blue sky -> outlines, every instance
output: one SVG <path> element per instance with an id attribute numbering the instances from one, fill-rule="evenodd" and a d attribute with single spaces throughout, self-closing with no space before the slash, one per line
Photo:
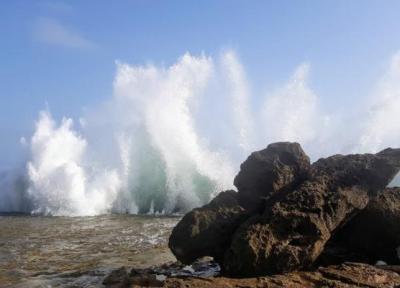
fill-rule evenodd
<path id="1" fill-rule="evenodd" d="M 400 1 L 187 1 L 147 1 L 2 1 L 0 5 L 0 73 L 0 160 L 4 166 L 16 159 L 20 136 L 30 136 L 39 111 L 48 106 L 56 120 L 65 115 L 78 119 L 84 109 L 109 98 L 112 94 L 112 83 L 116 70 L 115 61 L 119 60 L 132 64 L 152 63 L 169 65 L 186 52 L 216 56 L 225 49 L 234 49 L 245 67 L 252 89 L 265 89 L 276 86 L 285 81 L 299 64 L 307 61 L 311 67 L 311 85 L 328 109 L 354 105 L 369 93 L 372 84 L 383 72 L 390 57 L 400 49 Z"/>

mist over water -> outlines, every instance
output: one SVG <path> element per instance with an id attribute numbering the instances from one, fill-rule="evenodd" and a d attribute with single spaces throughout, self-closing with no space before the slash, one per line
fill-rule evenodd
<path id="1" fill-rule="evenodd" d="M 90 109 L 79 119 L 53 119 L 50 111 L 40 111 L 33 135 L 23 144 L 28 153 L 28 160 L 23 168 L 0 173 L 0 211 L 19 211 L 55 215 L 94 215 L 113 212 L 127 213 L 170 213 L 187 210 L 205 203 L 219 191 L 233 188 L 233 179 L 241 163 L 251 151 L 262 149 L 269 143 L 279 141 L 298 141 L 313 160 L 336 153 L 355 153 L 374 152 L 387 147 L 400 147 L 400 53 L 394 56 L 385 73 L 376 83 L 373 90 L 358 107 L 348 107 L 348 116 L 341 113 L 326 113 L 320 97 L 313 90 L 309 83 L 311 67 L 308 63 L 301 63 L 276 90 L 257 95 L 252 93 L 246 78 L 246 73 L 234 51 L 228 51 L 216 59 L 204 55 L 196 56 L 185 54 L 175 64 L 168 67 L 150 65 L 136 66 L 118 62 L 116 75 L 113 83 L 114 95 L 108 101 Z M 258 108 L 252 105 L 255 98 L 264 100 Z"/>

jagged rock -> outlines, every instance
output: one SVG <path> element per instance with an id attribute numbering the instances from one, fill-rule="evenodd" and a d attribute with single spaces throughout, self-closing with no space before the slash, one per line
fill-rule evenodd
<path id="1" fill-rule="evenodd" d="M 169 246 L 172 251 L 178 260 L 188 264 L 201 257 L 205 256 L 209 256 L 213 257 L 217 260 L 222 259 L 227 246 L 228 246 L 233 233 L 240 223 L 247 219 L 248 215 L 243 207 L 238 205 L 237 192 L 233 191 L 226 191 L 221 193 L 208 204 L 200 208 L 195 209 L 185 215 L 173 230 L 169 240 Z"/>
<path id="2" fill-rule="evenodd" d="M 169 246 L 177 258 L 184 263 L 190 263 L 201 256 L 211 256 L 222 265 L 222 272 L 237 277 L 246 277 L 280 273 L 310 267 L 320 255 L 329 239 L 351 219 L 367 206 L 369 199 L 373 197 L 388 184 L 400 169 L 400 149 L 387 149 L 375 154 L 351 155 L 335 155 L 325 159 L 320 159 L 312 165 L 298 143 L 277 143 L 269 145 L 266 149 L 252 154 L 241 166 L 241 170 L 235 179 L 235 184 L 239 190 L 238 194 L 233 191 L 222 192 L 210 204 L 187 213 L 174 229 L 169 242 Z"/>
<path id="3" fill-rule="evenodd" d="M 400 283 L 400 275 L 396 272 L 396 267 L 376 267 L 365 264 L 351 263 L 347 263 L 337 266 L 331 266 L 308 272 L 295 272 L 267 277 L 262 277 L 242 279 L 235 279 L 222 277 L 212 278 L 167 278 L 163 287 L 170 288 L 184 288 L 188 287 L 197 288 L 204 288 L 235 287 L 239 288 L 250 287 L 281 288 L 319 288 L 323 287 L 338 288 L 374 287 L 385 288 L 390 288 L 399 287 Z"/>
<path id="4" fill-rule="evenodd" d="M 369 195 L 375 195 L 384 188 L 385 188 L 396 175 L 400 168 L 400 149 L 387 148 L 387 149 L 375 154 L 335 155 L 327 158 L 320 159 L 312 164 L 313 178 L 320 177 L 324 177 L 333 190 L 336 187 L 348 187 L 356 185 L 361 187 L 367 191 Z"/>
<path id="5" fill-rule="evenodd" d="M 400 188 L 387 188 L 380 193 L 373 199 L 369 202 L 368 206 L 341 229 L 336 234 L 328 243 L 331 249 L 346 251 L 345 256 L 347 261 L 350 257 L 353 260 L 363 261 L 369 263 L 375 263 L 380 260 L 382 260 L 389 264 L 400 264 L 399 254 L 397 249 L 400 245 Z M 334 252 L 330 256 L 336 256 Z M 328 255 L 322 255 L 326 258 Z"/>
<path id="6" fill-rule="evenodd" d="M 223 266 L 225 271 L 230 275 L 238 277 L 246 277 L 286 272 L 309 266 L 316 259 L 323 248 L 325 243 L 331 236 L 329 227 L 334 228 L 332 224 L 340 222 L 356 209 L 363 209 L 367 203 L 367 195 L 358 190 L 342 191 L 335 193 L 337 197 L 329 203 L 318 186 L 308 182 L 307 188 L 300 189 L 291 195 L 299 201 L 311 204 L 303 210 L 281 202 L 276 203 L 266 215 L 257 215 L 241 225 L 234 235 L 231 245 L 226 254 Z M 320 213 L 317 209 L 321 209 L 325 206 L 336 206 L 341 212 L 337 214 L 329 215 L 325 218 L 324 212 Z M 314 208 L 312 204 L 318 204 L 319 207 Z"/>
<path id="7" fill-rule="evenodd" d="M 263 211 L 263 202 L 273 194 L 279 191 L 292 188 L 302 181 L 307 178 L 310 167 L 310 162 L 309 158 L 304 152 L 298 143 L 282 142 L 269 144 L 266 149 L 252 153 L 240 167 L 240 171 L 234 180 L 234 185 L 238 188 L 239 196 L 239 201 L 242 206 L 251 211 Z"/>
<path id="8" fill-rule="evenodd" d="M 280 273 L 308 267 L 316 260 L 323 250 L 325 245 L 335 230 L 364 208 L 368 203 L 369 197 L 375 194 L 390 182 L 400 169 L 400 149 L 388 149 L 376 154 L 352 155 L 336 155 L 325 159 L 321 159 L 312 165 L 311 174 L 308 179 L 293 189 L 267 205 L 263 214 L 254 216 L 240 226 L 234 234 L 230 248 L 226 252 L 223 264 L 223 269 L 227 274 L 237 277 L 253 276 Z"/>

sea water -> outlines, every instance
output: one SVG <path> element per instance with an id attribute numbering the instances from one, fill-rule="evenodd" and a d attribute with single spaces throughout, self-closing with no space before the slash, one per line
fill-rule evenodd
<path id="1" fill-rule="evenodd" d="M 141 268 L 176 260 L 167 247 L 169 235 L 175 224 L 179 221 L 179 217 L 134 216 L 130 215 L 107 215 L 88 217 L 38 217 L 20 215 L 8 216 L 0 216 L 0 287 L 99 287 L 106 274 L 112 270 L 121 266 Z"/>

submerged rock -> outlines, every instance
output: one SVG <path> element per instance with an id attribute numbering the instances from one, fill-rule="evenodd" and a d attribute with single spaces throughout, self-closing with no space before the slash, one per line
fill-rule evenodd
<path id="1" fill-rule="evenodd" d="M 310 160 L 298 143 L 283 142 L 279 142 L 268 145 L 266 149 L 252 153 L 240 167 L 240 171 L 234 180 L 234 184 L 238 189 L 240 204 L 249 211 L 258 212 L 263 210 L 265 201 L 278 191 L 287 190 L 294 187 L 303 180 L 307 178 L 310 168 Z"/>
<path id="2" fill-rule="evenodd" d="M 222 259 L 226 249 L 235 230 L 248 216 L 247 212 L 238 203 L 237 191 L 226 191 L 221 193 L 208 204 L 200 208 L 197 208 L 186 214 L 173 230 L 169 240 L 169 246 L 172 251 L 178 260 L 188 264 L 201 257 L 205 256 L 209 256 L 213 257 L 217 260 Z"/>

